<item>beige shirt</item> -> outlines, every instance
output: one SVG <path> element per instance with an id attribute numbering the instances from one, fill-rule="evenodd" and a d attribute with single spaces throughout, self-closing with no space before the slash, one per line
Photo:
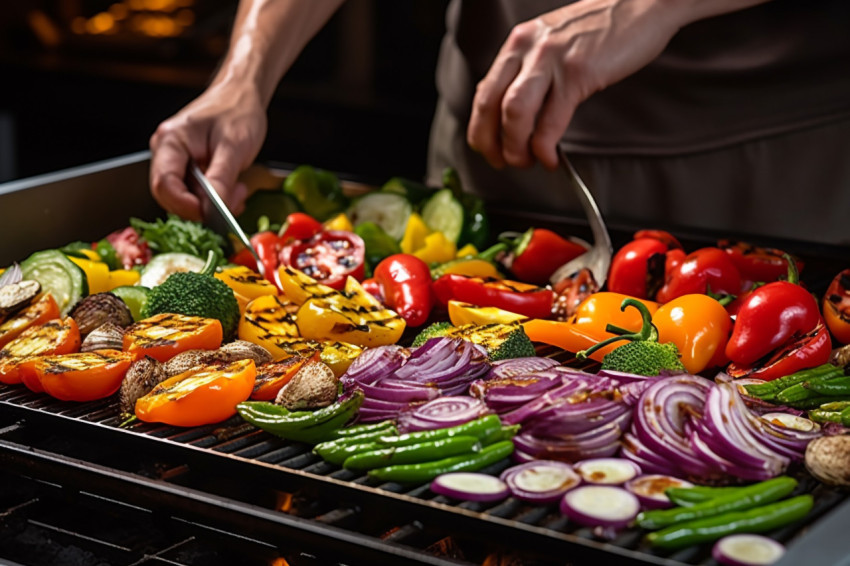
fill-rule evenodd
<path id="1" fill-rule="evenodd" d="M 579 107 L 562 142 L 579 163 L 607 216 L 616 222 L 705 228 L 836 243 L 850 243 L 850 166 L 846 157 L 850 140 L 850 3 L 845 0 L 776 0 L 751 8 L 697 22 L 682 29 L 659 57 L 643 69 L 590 98 Z M 577 209 L 562 176 L 539 169 L 494 171 L 462 142 L 476 84 L 483 76 L 513 25 L 564 4 L 543 0 L 452 0 L 437 75 L 440 102 L 431 138 L 430 180 L 442 166 L 457 166 L 465 183 L 494 202 L 508 205 L 517 201 L 526 209 L 567 212 Z"/>

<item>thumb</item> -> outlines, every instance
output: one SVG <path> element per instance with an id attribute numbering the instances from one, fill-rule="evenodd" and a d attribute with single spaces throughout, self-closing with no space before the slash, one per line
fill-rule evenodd
<path id="1" fill-rule="evenodd" d="M 206 175 L 230 210 L 240 209 L 247 192 L 243 184 L 237 182 L 241 169 L 242 160 L 237 156 L 233 146 L 223 141 L 216 148 L 212 156 Z"/>

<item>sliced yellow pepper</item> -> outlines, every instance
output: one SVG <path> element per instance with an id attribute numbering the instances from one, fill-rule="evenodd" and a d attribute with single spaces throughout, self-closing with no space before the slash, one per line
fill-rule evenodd
<path id="1" fill-rule="evenodd" d="M 95 250 L 91 249 L 82 248 L 75 251 L 86 256 L 87 259 L 94 261 L 102 261 L 102 259 Z"/>
<path id="2" fill-rule="evenodd" d="M 109 290 L 115 289 L 116 287 L 123 286 L 129 286 L 136 285 L 140 279 L 140 272 L 133 269 L 118 269 L 116 270 L 109 271 Z"/>
<path id="3" fill-rule="evenodd" d="M 264 296 L 277 294 L 277 288 L 271 282 L 267 280 L 254 270 L 244 266 L 239 266 L 227 269 L 213 275 L 217 278 L 221 280 L 236 293 L 243 296 L 249 300 Z"/>
<path id="4" fill-rule="evenodd" d="M 471 258 L 467 259 L 458 259 L 438 267 L 440 275 L 451 274 L 456 274 L 471 277 L 476 277 L 498 279 L 502 279 L 503 275 L 498 270 L 494 264 L 488 261 L 477 258 Z"/>
<path id="5" fill-rule="evenodd" d="M 468 324 L 486 325 L 491 324 L 506 324 L 527 319 L 523 315 L 500 309 L 496 307 L 480 307 L 472 304 L 453 300 L 448 301 L 448 312 L 450 320 L 454 326 L 460 326 Z"/>
<path id="6" fill-rule="evenodd" d="M 456 258 L 459 259 L 466 258 L 478 255 L 479 251 L 473 244 L 466 244 L 461 248 L 457 251 Z"/>
<path id="7" fill-rule="evenodd" d="M 264 295 L 251 300 L 246 306 L 238 327 L 238 338 L 261 345 L 271 338 L 276 337 L 299 337 L 299 332 L 295 322 L 295 313 L 298 307 L 284 297 L 275 295 Z"/>
<path id="8" fill-rule="evenodd" d="M 339 213 L 323 223 L 323 227 L 327 230 L 337 230 L 353 232 L 354 231 L 354 227 L 349 218 L 345 213 Z"/>
<path id="9" fill-rule="evenodd" d="M 70 256 L 68 256 L 70 260 L 79 266 L 84 272 L 88 281 L 89 293 L 92 294 L 109 291 L 111 289 L 110 284 L 109 268 L 106 263 Z"/>
<path id="10" fill-rule="evenodd" d="M 417 213 L 412 213 L 409 217 L 407 225 L 404 234 L 400 243 L 400 247 L 403 253 L 407 253 L 411 254 L 425 246 L 425 238 L 432 232 L 425 223 L 421 216 Z"/>
<path id="11" fill-rule="evenodd" d="M 444 263 L 453 260 L 456 256 L 456 245 L 452 242 L 439 230 L 427 235 L 424 239 L 424 246 L 412 252 L 412 255 L 418 257 L 428 264 L 435 264 Z"/>

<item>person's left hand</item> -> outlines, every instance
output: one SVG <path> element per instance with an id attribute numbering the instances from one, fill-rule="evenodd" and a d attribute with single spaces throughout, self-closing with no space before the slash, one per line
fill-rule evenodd
<path id="1" fill-rule="evenodd" d="M 477 86 L 467 136 L 470 146 L 481 153 L 496 169 L 504 166 L 527 167 L 539 161 L 551 170 L 558 166 L 557 144 L 567 128 L 577 106 L 594 93 L 624 78 L 652 61 L 664 48 L 687 17 L 675 4 L 661 0 L 581 0 L 518 25 L 511 32 L 486 75 Z"/>

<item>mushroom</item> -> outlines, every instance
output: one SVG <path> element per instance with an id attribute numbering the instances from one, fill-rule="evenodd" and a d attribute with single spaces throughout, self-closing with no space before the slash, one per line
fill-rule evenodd
<path id="1" fill-rule="evenodd" d="M 34 280 L 23 280 L 16 283 L 5 285 L 0 288 L 0 316 L 5 316 L 14 313 L 27 306 L 37 297 L 41 290 L 41 286 L 39 282 Z"/>
<path id="2" fill-rule="evenodd" d="M 330 367 L 321 362 L 309 361 L 302 366 L 292 378 L 280 391 L 274 402 L 290 410 L 316 409 L 330 405 L 335 401 L 338 395 L 338 381 Z"/>
<path id="3" fill-rule="evenodd" d="M 227 355 L 219 349 L 213 350 L 194 349 L 182 352 L 169 359 L 163 366 L 164 371 L 167 377 L 171 377 L 179 374 L 198 366 L 203 366 L 220 362 L 229 362 Z"/>
<path id="4" fill-rule="evenodd" d="M 220 347 L 219 350 L 226 355 L 229 362 L 245 359 L 253 359 L 257 366 L 266 363 L 271 362 L 273 358 L 270 352 L 262 346 L 248 341 L 240 340 L 236 340 Z"/>
<path id="5" fill-rule="evenodd" d="M 850 435 L 835 435 L 833 436 L 822 436 L 810 442 L 807 446 L 805 454 L 805 465 L 811 475 L 823 483 L 833 486 L 850 486 Z"/>
<path id="6" fill-rule="evenodd" d="M 149 356 L 145 356 L 131 364 L 122 382 L 119 392 L 120 409 L 123 414 L 134 414 L 136 401 L 148 393 L 157 385 L 168 377 L 161 363 Z"/>
<path id="7" fill-rule="evenodd" d="M 90 295 L 80 300 L 72 309 L 69 314 L 77 324 L 81 335 L 85 336 L 105 323 L 110 322 L 121 328 L 129 326 L 133 321 L 132 313 L 126 303 L 112 292 L 102 292 Z"/>
<path id="8" fill-rule="evenodd" d="M 107 349 L 122 350 L 123 344 L 124 329 L 110 321 L 96 328 L 89 333 L 82 342 L 80 349 L 83 352 L 90 352 L 96 350 Z"/>

